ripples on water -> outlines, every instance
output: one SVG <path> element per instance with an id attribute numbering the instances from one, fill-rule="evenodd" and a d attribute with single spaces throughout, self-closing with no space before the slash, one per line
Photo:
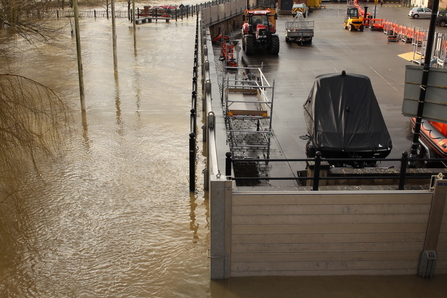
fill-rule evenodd
<path id="1" fill-rule="evenodd" d="M 71 142 L 57 158 L 40 164 L 42 179 L 29 175 L 28 182 L 32 188 L 25 188 L 22 196 L 19 235 L 1 235 L 14 241 L 14 250 L 7 250 L 9 260 L 1 265 L 0 296 L 5 297 L 206 297 L 209 290 L 207 249 L 208 245 L 208 208 L 204 193 L 190 194 L 188 176 L 188 141 L 195 25 L 195 19 L 190 18 L 179 22 L 143 24 L 137 27 L 137 50 L 134 54 L 132 29 L 127 20 L 117 19 L 118 77 L 113 76 L 110 22 L 104 19 L 86 19 L 81 21 L 81 31 L 87 112 L 86 131 L 83 132 L 80 118 L 75 46 L 68 26 L 57 44 L 29 48 L 12 67 L 21 74 L 54 88 L 62 97 L 68 97 L 75 110 L 73 114 L 77 129 L 68 136 Z"/>

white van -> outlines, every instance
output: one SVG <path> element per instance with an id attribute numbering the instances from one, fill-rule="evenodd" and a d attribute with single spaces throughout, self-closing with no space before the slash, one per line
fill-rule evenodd
<path id="1" fill-rule="evenodd" d="M 304 3 L 300 3 L 298 4 L 294 4 L 292 7 L 292 14 L 295 15 L 296 15 L 297 12 L 301 12 L 305 18 L 306 17 L 307 17 L 309 13 L 309 7 Z"/>

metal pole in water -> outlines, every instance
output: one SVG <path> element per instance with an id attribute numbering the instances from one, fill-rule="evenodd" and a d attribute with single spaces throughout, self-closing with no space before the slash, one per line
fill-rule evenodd
<path id="1" fill-rule="evenodd" d="M 83 82 L 83 69 L 81 51 L 81 44 L 80 40 L 79 23 L 78 6 L 78 2 L 79 1 L 75 0 L 73 2 L 74 13 L 75 25 L 75 34 L 76 40 L 77 54 L 78 70 L 79 84 L 80 92 L 81 110 L 84 111 L 86 110 L 85 105 L 84 85 Z"/>
<path id="2" fill-rule="evenodd" d="M 111 4 L 112 20 L 112 40 L 113 54 L 114 72 L 117 72 L 117 59 L 116 40 L 116 32 L 115 13 L 115 0 L 111 0 Z"/>
<path id="3" fill-rule="evenodd" d="M 195 155 L 196 157 L 195 150 L 195 135 L 194 133 L 190 133 L 189 146 L 189 152 L 190 152 L 189 156 L 190 160 L 190 192 L 195 191 Z"/>
<path id="4" fill-rule="evenodd" d="M 133 29 L 134 45 L 134 50 L 136 53 L 136 26 L 135 9 L 135 0 L 133 0 L 132 3 L 132 15 Z"/>

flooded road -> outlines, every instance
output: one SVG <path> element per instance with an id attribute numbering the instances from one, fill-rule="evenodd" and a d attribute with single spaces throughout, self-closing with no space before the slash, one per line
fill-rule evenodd
<path id="1" fill-rule="evenodd" d="M 117 19 L 118 75 L 114 76 L 113 67 L 110 19 L 81 19 L 81 38 L 83 57 L 86 108 L 86 123 L 82 124 L 80 110 L 75 40 L 71 36 L 68 20 L 59 20 L 67 25 L 57 43 L 46 45 L 21 45 L 10 68 L 10 72 L 23 75 L 50 87 L 61 97 L 68 99 L 73 109 L 73 131 L 66 136 L 69 140 L 59 155 L 52 159 L 39 161 L 41 179 L 31 173 L 25 180 L 29 188 L 24 189 L 20 201 L 19 230 L 2 230 L 3 243 L 9 242 L 12 247 L 2 249 L 0 267 L 0 297 L 183 297 L 206 296 L 209 288 L 207 251 L 208 247 L 208 206 L 203 191 L 189 194 L 188 157 L 189 113 L 191 102 L 195 17 L 169 23 L 161 22 L 137 26 L 137 50 L 133 49 L 133 29 L 126 19 Z"/>
<path id="2" fill-rule="evenodd" d="M 203 182 L 200 173 L 204 163 L 202 155 L 198 155 L 197 192 L 190 194 L 188 176 L 188 141 L 195 26 L 195 18 L 169 23 L 160 22 L 137 26 L 137 50 L 133 49 L 133 32 L 128 20 L 117 19 L 118 75 L 113 74 L 111 26 L 110 21 L 98 18 L 81 20 L 81 38 L 83 55 L 85 94 L 87 113 L 83 124 L 80 111 L 75 42 L 70 33 L 71 28 L 68 20 L 59 20 L 67 26 L 55 44 L 31 46 L 21 42 L 7 72 L 23 75 L 52 88 L 72 106 L 73 127 L 55 158 L 39 160 L 40 176 L 27 171 L 18 201 L 1 200 L 2 208 L 15 211 L 2 214 L 0 261 L 0 297 L 226 297 L 444 297 L 447 285 L 445 275 L 425 280 L 415 276 L 393 277 L 283 277 L 239 278 L 223 281 L 210 281 L 208 253 L 209 241 L 208 200 L 202 189 Z"/>

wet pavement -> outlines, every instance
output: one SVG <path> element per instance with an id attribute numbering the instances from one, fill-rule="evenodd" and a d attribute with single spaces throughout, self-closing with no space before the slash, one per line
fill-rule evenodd
<path id="1" fill-rule="evenodd" d="M 405 66 L 416 64 L 398 56 L 407 53 L 410 58 L 415 47 L 410 43 L 398 42 L 390 42 L 384 33 L 366 28 L 363 32 L 352 32 L 343 29 L 343 20 L 346 8 L 346 3 L 325 3 L 326 8 L 314 10 L 306 20 L 315 22 L 314 38 L 311 44 L 286 43 L 285 38 L 285 22 L 292 20 L 292 16 L 280 15 L 277 21 L 277 31 L 281 42 L 279 55 L 257 54 L 246 57 L 248 63 L 254 66 L 262 64 L 264 73 L 270 82 L 275 81 L 274 110 L 272 124 L 274 132 L 270 158 L 283 158 L 296 159 L 305 158 L 305 145 L 307 141 L 299 138 L 307 133 L 304 119 L 303 106 L 317 75 L 342 72 L 362 74 L 369 77 L 393 142 L 393 148 L 388 158 L 392 159 L 401 158 L 403 151 L 410 151 L 412 135 L 410 129 L 409 118 L 403 116 L 401 112 L 403 99 Z M 429 29 L 429 19 L 412 19 L 407 16 L 409 9 L 392 4 L 377 8 L 376 17 L 389 20 L 404 26 Z M 271 176 L 280 176 L 295 175 L 296 171 L 304 170 L 304 163 L 291 163 L 287 165 L 274 167 L 271 171 Z M 384 167 L 399 167 L 399 161 L 387 161 L 377 164 Z M 437 32 L 447 32 L 447 28 L 436 27 Z M 368 11 L 372 11 L 372 4 Z"/>

